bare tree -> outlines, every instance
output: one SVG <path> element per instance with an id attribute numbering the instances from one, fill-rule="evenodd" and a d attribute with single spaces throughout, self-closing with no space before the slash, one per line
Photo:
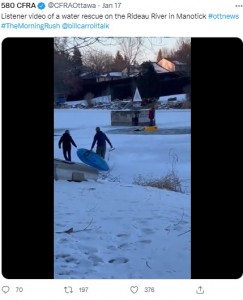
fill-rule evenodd
<path id="1" fill-rule="evenodd" d="M 190 73 L 191 65 L 191 40 L 188 38 L 180 38 L 177 42 L 176 48 L 172 50 L 171 59 L 176 60 L 183 62 L 187 64 L 187 72 Z"/>
<path id="2" fill-rule="evenodd" d="M 114 59 L 112 55 L 101 50 L 99 51 L 90 50 L 83 54 L 83 61 L 85 65 L 91 68 L 97 73 L 103 73 L 111 71 L 111 68 L 113 63 L 113 59 Z"/>
<path id="3" fill-rule="evenodd" d="M 162 58 L 169 58 L 171 55 L 171 50 L 165 47 L 166 48 L 162 48 Z"/>
<path id="4" fill-rule="evenodd" d="M 82 48 L 91 49 L 94 44 L 98 43 L 102 45 L 107 45 L 107 46 L 111 45 L 114 41 L 114 39 L 112 38 L 90 37 L 56 37 L 54 40 L 54 47 L 56 51 L 59 51 L 72 52 L 74 48 L 78 48 L 78 49 Z"/>
<path id="5" fill-rule="evenodd" d="M 115 46 L 117 51 L 120 51 L 120 53 L 126 61 L 127 65 L 131 65 L 135 63 L 138 59 L 147 61 L 146 53 L 152 51 L 156 57 L 156 53 L 155 49 L 159 46 L 163 47 L 162 38 L 146 37 L 121 37 L 117 38 L 111 37 L 56 37 L 54 40 L 54 47 L 55 51 L 59 52 L 72 53 L 74 48 L 78 48 L 82 53 L 85 51 L 101 48 L 100 46 L 107 46 L 107 48 Z M 162 49 L 162 54 L 164 51 Z M 165 57 L 165 55 L 162 56 Z"/>
<path id="6" fill-rule="evenodd" d="M 118 38 L 116 39 L 119 46 L 121 50 L 121 52 L 123 56 L 126 60 L 127 61 L 128 75 L 130 74 L 130 66 L 134 64 L 140 55 L 143 44 L 143 38 L 139 37 L 127 37 L 125 38 Z"/>

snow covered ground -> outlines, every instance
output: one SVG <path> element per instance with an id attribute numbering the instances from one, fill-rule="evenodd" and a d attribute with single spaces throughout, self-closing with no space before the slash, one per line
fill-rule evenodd
<path id="1" fill-rule="evenodd" d="M 55 278 L 87 278 L 98 279 L 105 278 L 123 279 L 138 278 L 149 279 L 191 278 L 191 237 L 190 233 L 191 223 L 190 183 L 191 179 L 191 134 L 145 134 L 134 131 L 133 127 L 126 133 L 117 133 L 117 129 L 126 128 L 110 125 L 111 118 L 109 110 L 73 109 L 55 109 L 54 114 L 54 157 L 63 159 L 62 152 L 58 147 L 58 141 L 61 134 L 68 128 L 78 147 L 90 149 L 95 131 L 95 127 L 99 126 L 105 132 L 115 148 L 112 152 L 107 152 L 106 159 L 111 168 L 109 172 L 100 172 L 98 181 L 74 182 L 59 180 L 54 182 L 55 224 L 55 258 Z M 190 128 L 191 120 L 191 110 L 157 110 L 156 115 L 156 125 L 161 129 Z M 144 186 L 137 185 L 133 181 L 140 176 L 148 179 L 164 177 L 173 170 L 181 181 L 182 192 L 177 192 Z M 72 161 L 81 162 L 76 154 L 76 148 L 72 148 Z"/>

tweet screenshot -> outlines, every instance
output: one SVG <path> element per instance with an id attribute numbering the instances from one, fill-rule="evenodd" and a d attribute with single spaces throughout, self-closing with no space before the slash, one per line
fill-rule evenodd
<path id="1" fill-rule="evenodd" d="M 165 2 L 154 0 L 144 2 L 123 0 L 119 2 L 91 0 L 79 1 L 45 1 L 23 2 L 15 0 L 0 2 L 1 74 L 1 177 L 0 267 L 0 299 L 27 300 L 40 299 L 127 300 L 239 300 L 243 300 L 242 259 L 242 221 L 240 168 L 242 153 L 240 143 L 243 55 L 243 0 L 193 2 L 173 0 Z"/>

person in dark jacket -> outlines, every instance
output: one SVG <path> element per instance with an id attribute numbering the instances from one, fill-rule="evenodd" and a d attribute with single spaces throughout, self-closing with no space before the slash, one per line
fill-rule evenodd
<path id="1" fill-rule="evenodd" d="M 100 130 L 100 127 L 96 127 L 96 134 L 94 136 L 93 142 L 91 146 L 91 150 L 93 150 L 94 147 L 96 143 L 97 144 L 96 151 L 96 153 L 102 157 L 104 159 L 105 159 L 106 147 L 106 141 L 109 144 L 111 148 L 113 148 L 112 144 L 108 138 L 105 133 Z"/>
<path id="2" fill-rule="evenodd" d="M 58 144 L 58 145 L 60 149 L 62 144 L 63 151 L 63 155 L 66 161 L 71 161 L 71 145 L 72 145 L 77 148 L 77 146 L 73 139 L 72 138 L 70 134 L 69 130 L 66 130 L 64 134 L 61 137 Z"/>
<path id="3" fill-rule="evenodd" d="M 155 109 L 153 106 L 149 111 L 150 126 L 154 126 L 155 124 Z"/>

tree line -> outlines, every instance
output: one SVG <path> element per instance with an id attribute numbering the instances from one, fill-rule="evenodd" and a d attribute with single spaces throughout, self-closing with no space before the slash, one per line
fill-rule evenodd
<path id="1" fill-rule="evenodd" d="M 148 38 L 55 38 L 54 43 L 54 90 L 56 95 L 63 94 L 75 99 L 86 92 L 88 84 L 93 86 L 96 76 L 110 72 L 120 72 L 127 68 L 127 76 L 129 77 L 131 66 L 138 65 L 137 61 L 140 57 L 148 43 Z M 170 60 L 176 60 L 187 63 L 188 73 L 190 73 L 191 59 L 191 44 L 189 39 L 179 39 L 175 48 L 169 50 L 165 47 L 161 47 L 158 52 L 154 61 L 158 62 L 163 58 Z M 158 89 L 157 85 L 160 80 L 152 68 L 150 61 L 144 61 L 140 66 L 140 75 L 136 80 L 136 84 L 144 97 L 151 96 L 151 92 L 154 88 L 156 94 Z M 115 55 L 110 54 L 109 48 L 116 44 L 118 49 Z M 118 86 L 116 90 L 119 90 L 119 85 L 124 86 L 116 80 Z M 130 80 L 134 86 L 134 81 Z M 106 91 L 111 87 L 106 87 Z M 130 90 L 135 89 L 132 86 Z"/>

